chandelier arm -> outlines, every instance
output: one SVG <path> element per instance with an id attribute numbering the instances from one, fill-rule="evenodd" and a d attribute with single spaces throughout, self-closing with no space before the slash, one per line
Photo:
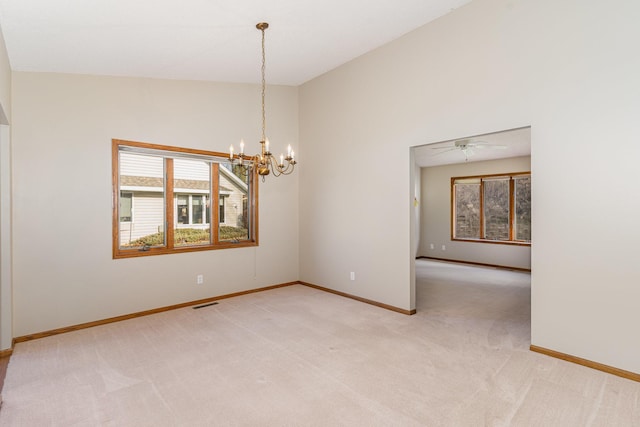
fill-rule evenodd
<path id="1" fill-rule="evenodd" d="M 292 173 L 296 164 L 291 161 L 287 160 L 287 163 L 279 164 L 271 155 L 271 168 L 275 176 L 277 177 L 281 175 L 288 175 Z"/>
<path id="2" fill-rule="evenodd" d="M 275 178 L 281 175 L 282 173 L 278 165 L 276 159 L 275 161 L 274 156 L 269 156 L 269 166 Z"/>
<path id="3" fill-rule="evenodd" d="M 287 164 L 286 171 L 287 172 L 283 172 L 284 175 L 288 175 L 292 173 L 294 171 L 295 165 L 295 164 L 290 162 Z"/>
<path id="4" fill-rule="evenodd" d="M 288 160 L 287 162 L 282 164 L 283 165 L 278 164 L 277 161 L 272 158 L 272 168 L 274 172 L 274 176 L 287 175 L 291 174 L 293 172 L 295 165 L 296 164 Z M 273 162 L 275 162 L 275 166 L 273 166 Z"/>

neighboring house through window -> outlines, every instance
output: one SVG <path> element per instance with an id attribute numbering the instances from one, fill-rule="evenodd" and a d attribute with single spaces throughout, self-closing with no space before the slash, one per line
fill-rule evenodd
<path id="1" fill-rule="evenodd" d="M 180 225 L 199 225 L 208 226 L 210 219 L 209 196 L 201 194 L 178 194 L 176 197 L 176 213 L 177 223 Z"/>
<path id="2" fill-rule="evenodd" d="M 114 258 L 160 254 L 181 251 L 215 249 L 257 245 L 257 181 L 255 172 L 245 176 L 234 174 L 226 154 L 118 140 L 113 140 L 114 193 L 118 199 L 114 205 L 114 233 L 113 252 Z M 211 209 L 212 202 L 220 207 L 216 210 Z M 249 209 L 243 209 L 248 201 Z"/>

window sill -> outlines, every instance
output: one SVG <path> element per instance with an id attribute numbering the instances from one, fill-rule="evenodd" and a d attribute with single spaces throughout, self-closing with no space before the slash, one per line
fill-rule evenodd
<path id="1" fill-rule="evenodd" d="M 496 244 L 516 246 L 526 246 L 530 247 L 532 242 L 518 241 L 506 241 L 500 240 L 478 239 L 472 239 L 452 238 L 451 241 L 464 242 L 485 243 L 492 244 Z"/>
<path id="2" fill-rule="evenodd" d="M 147 250 L 135 249 L 118 249 L 113 254 L 113 259 L 131 258 L 140 257 L 171 254 L 194 252 L 237 248 L 258 246 L 257 241 L 241 241 L 237 242 L 221 242 L 215 245 L 191 246 L 180 247 L 168 249 L 169 248 L 152 247 Z"/>

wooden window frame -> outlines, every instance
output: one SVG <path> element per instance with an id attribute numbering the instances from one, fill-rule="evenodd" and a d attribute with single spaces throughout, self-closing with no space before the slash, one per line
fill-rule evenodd
<path id="1" fill-rule="evenodd" d="M 211 192 L 210 201 L 211 205 L 209 222 L 211 233 L 211 243 L 207 244 L 190 246 L 174 246 L 174 212 L 175 204 L 173 168 L 173 160 L 170 153 L 176 153 L 176 157 L 187 155 L 196 157 L 200 156 L 207 160 L 218 159 L 222 161 L 229 157 L 228 153 L 215 152 L 202 150 L 140 142 L 112 139 L 112 251 L 113 259 L 149 256 L 223 249 L 258 246 L 258 232 L 259 228 L 258 213 L 259 200 L 258 193 L 258 176 L 254 168 L 249 178 L 248 202 L 249 206 L 249 239 L 233 242 L 219 240 L 219 213 L 218 209 L 219 197 L 219 163 L 214 160 L 211 165 L 210 184 Z M 143 152 L 147 150 L 159 151 L 165 154 L 164 197 L 165 246 L 155 246 L 143 249 L 139 248 L 123 249 L 120 245 L 119 197 L 120 193 L 119 153 L 122 146 L 137 148 Z"/>
<path id="2" fill-rule="evenodd" d="M 525 176 L 531 176 L 531 171 L 524 172 L 493 174 L 453 177 L 451 179 L 451 205 L 450 210 L 451 214 L 450 229 L 451 241 L 473 242 L 522 246 L 531 246 L 531 241 L 515 240 L 516 233 L 514 215 L 515 217 L 515 178 Z M 485 238 L 484 188 L 484 181 L 497 178 L 509 178 L 509 240 L 493 240 Z M 456 220 L 456 213 L 455 209 L 456 203 L 455 184 L 457 180 L 469 180 L 472 179 L 480 179 L 480 185 L 479 203 L 480 225 L 480 238 L 459 238 L 455 236 Z"/>

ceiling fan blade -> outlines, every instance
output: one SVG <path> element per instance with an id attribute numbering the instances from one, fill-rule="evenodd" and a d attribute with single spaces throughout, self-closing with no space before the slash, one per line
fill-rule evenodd
<path id="1" fill-rule="evenodd" d="M 483 149 L 487 148 L 492 149 L 507 149 L 508 147 L 504 145 L 497 144 L 483 143 L 472 143 L 468 145 L 473 148 L 478 148 Z"/>
<path id="2" fill-rule="evenodd" d="M 460 149 L 453 147 L 433 147 L 436 148 L 445 148 L 445 150 L 439 151 L 432 154 L 432 156 L 438 155 L 453 151 L 457 151 Z"/>

